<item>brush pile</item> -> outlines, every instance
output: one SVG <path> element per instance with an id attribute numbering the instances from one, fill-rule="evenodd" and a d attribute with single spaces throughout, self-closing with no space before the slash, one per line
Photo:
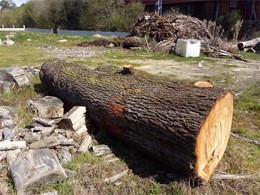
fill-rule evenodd
<path id="1" fill-rule="evenodd" d="M 130 32 L 130 36 L 144 37 L 146 36 L 158 42 L 168 39 L 172 39 L 177 40 L 178 38 L 189 39 L 195 39 L 202 40 L 207 42 L 213 38 L 213 37 L 207 26 L 207 21 L 202 21 L 197 18 L 181 14 L 176 14 L 168 16 L 162 16 L 155 14 L 151 15 L 146 15 L 141 19 L 139 19 Z"/>

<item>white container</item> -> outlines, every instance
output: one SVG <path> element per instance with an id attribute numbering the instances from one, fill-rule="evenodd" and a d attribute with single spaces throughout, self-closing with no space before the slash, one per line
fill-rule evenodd
<path id="1" fill-rule="evenodd" d="M 201 44 L 200 40 L 190 39 L 178 39 L 177 42 L 175 50 L 176 54 L 181 55 L 183 57 L 199 57 L 200 54 Z"/>

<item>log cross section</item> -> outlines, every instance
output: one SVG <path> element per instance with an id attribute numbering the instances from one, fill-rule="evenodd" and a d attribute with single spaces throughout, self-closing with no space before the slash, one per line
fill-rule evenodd
<path id="1" fill-rule="evenodd" d="M 217 88 L 198 88 L 189 83 L 169 80 L 158 76 L 153 76 L 141 71 L 134 70 L 132 74 L 123 74 L 116 67 L 106 66 L 91 70 L 85 67 L 59 60 L 49 60 L 41 66 L 40 77 L 43 85 L 50 95 L 57 96 L 69 106 L 86 106 L 89 117 L 96 125 L 112 134 L 118 138 L 130 143 L 138 149 L 167 165 L 184 175 L 188 176 L 197 177 L 203 180 L 208 181 L 215 168 L 223 155 L 227 144 L 230 133 L 233 111 L 233 97 L 231 93 Z"/>

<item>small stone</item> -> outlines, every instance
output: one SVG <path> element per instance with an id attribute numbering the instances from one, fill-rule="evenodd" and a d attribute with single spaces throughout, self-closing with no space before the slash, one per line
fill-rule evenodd
<path id="1" fill-rule="evenodd" d="M 38 117 L 47 118 L 47 119 L 56 118 L 62 117 L 64 113 L 63 103 L 59 98 L 51 96 L 44 96 L 46 97 L 42 98 L 35 102 L 31 101 L 28 102 L 29 106 L 33 111 L 37 113 Z"/>
<path id="2" fill-rule="evenodd" d="M 21 149 L 15 149 L 17 150 L 9 151 L 6 153 L 6 157 L 9 168 L 10 168 L 12 164 L 17 158 L 21 151 Z"/>
<path id="3" fill-rule="evenodd" d="M 11 46 L 15 44 L 15 42 L 10 39 L 8 39 L 2 42 L 8 46 Z"/>
<path id="4" fill-rule="evenodd" d="M 67 151 L 62 150 L 62 151 L 57 154 L 58 158 L 60 161 L 62 165 L 64 165 L 71 161 L 72 157 L 72 155 Z"/>
<path id="5" fill-rule="evenodd" d="M 41 138 L 41 134 L 39 133 L 30 132 L 26 132 L 25 135 L 24 140 L 29 143 L 31 143 L 39 141 Z"/>
<path id="6" fill-rule="evenodd" d="M 0 81 L 0 93 L 3 93 L 10 92 L 13 88 L 14 90 L 15 84 L 14 82 L 6 81 Z"/>
<path id="7" fill-rule="evenodd" d="M 59 195 L 57 191 L 53 191 L 55 192 L 46 192 L 42 194 L 39 195 Z"/>
<path id="8" fill-rule="evenodd" d="M 56 191 L 52 192 L 48 192 L 40 194 L 41 195 L 58 195 L 58 192 Z"/>
<path id="9" fill-rule="evenodd" d="M 63 40 L 59 40 L 56 42 L 63 43 L 67 42 L 67 40 L 65 39 L 61 39 Z"/>
<path id="10" fill-rule="evenodd" d="M 15 136 L 13 131 L 12 130 L 8 128 L 4 128 L 2 131 L 3 140 L 12 140 L 10 141 L 14 140 Z"/>
<path id="11" fill-rule="evenodd" d="M 9 128 L 11 129 L 15 127 L 18 123 L 17 124 L 18 117 L 14 109 L 14 108 L 6 106 L 0 106 L 0 129 L 4 128 L 7 127 L 5 128 Z"/>
<path id="12" fill-rule="evenodd" d="M 48 137 L 47 137 L 42 140 L 35 142 L 33 142 L 30 146 L 31 149 L 48 148 L 51 148 L 55 147 L 60 144 L 60 143 L 56 137 L 52 136 Z"/>
<path id="13" fill-rule="evenodd" d="M 26 147 L 26 142 L 24 141 L 17 141 L 3 140 L 5 141 L 1 141 L 0 144 L 0 151 L 5 151 L 19 149 L 25 149 Z"/>
<path id="14" fill-rule="evenodd" d="M 66 140 L 65 136 L 64 136 L 60 134 L 59 133 L 56 137 L 61 144 L 64 140 Z"/>

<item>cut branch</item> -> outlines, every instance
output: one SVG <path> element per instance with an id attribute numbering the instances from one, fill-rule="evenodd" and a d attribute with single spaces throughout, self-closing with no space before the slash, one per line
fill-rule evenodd
<path id="1" fill-rule="evenodd" d="M 254 144 L 258 146 L 260 146 L 260 140 L 253 140 L 242 136 L 231 132 L 231 134 L 232 136 L 237 138 L 248 142 L 252 144 Z"/>
<path id="2" fill-rule="evenodd" d="M 253 174 L 247 175 L 238 175 L 223 173 L 219 173 L 215 175 L 214 175 L 212 179 L 217 180 L 234 180 L 249 179 L 253 179 L 257 177 Z"/>

